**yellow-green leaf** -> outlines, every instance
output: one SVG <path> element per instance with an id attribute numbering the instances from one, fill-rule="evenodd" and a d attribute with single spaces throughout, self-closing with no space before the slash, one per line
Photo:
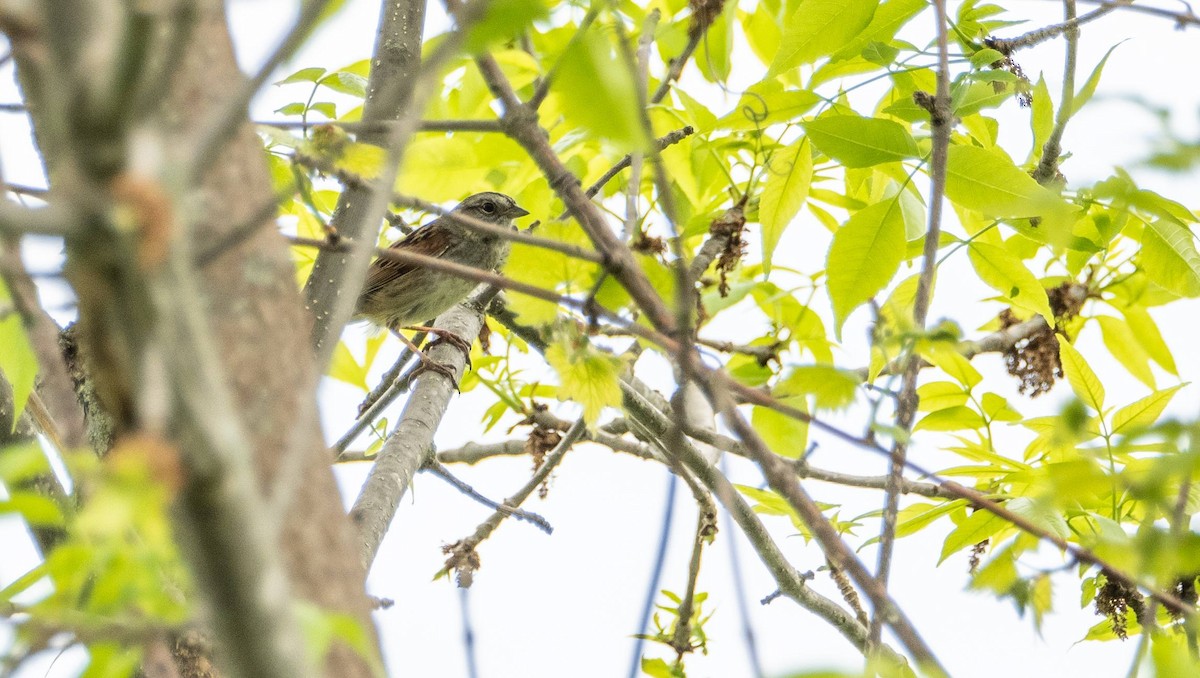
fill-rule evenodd
<path id="1" fill-rule="evenodd" d="M 1104 343 L 1114 357 L 1136 378 L 1151 389 L 1158 388 L 1150 365 L 1150 357 L 1135 337 L 1128 324 L 1117 318 L 1100 314 L 1096 319 L 1100 327 Z"/>
<path id="2" fill-rule="evenodd" d="M 1180 296 L 1193 297 L 1200 295 L 1200 254 L 1197 250 L 1190 230 L 1171 219 L 1159 219 L 1149 223 L 1143 231 L 1142 238 L 1141 262 L 1147 276 L 1158 285 Z"/>
<path id="3" fill-rule="evenodd" d="M 1113 433 L 1121 433 L 1128 429 L 1133 429 L 1154 424 L 1173 397 L 1185 384 L 1181 384 L 1157 391 L 1148 396 L 1138 400 L 1117 410 L 1113 416 L 1111 429 Z"/>
<path id="4" fill-rule="evenodd" d="M 1105 399 L 1105 390 L 1099 379 L 1082 355 L 1066 339 L 1060 338 L 1060 359 L 1065 374 L 1073 390 L 1080 400 L 1097 412 L 1102 413 Z"/>
<path id="5" fill-rule="evenodd" d="M 766 407 L 756 406 L 752 409 L 751 422 L 756 431 L 772 451 L 786 458 L 796 459 L 803 455 L 807 447 L 808 431 L 808 423 Z M 793 397 L 784 400 L 785 404 L 807 411 L 806 399 L 802 397 Z"/>
<path id="6" fill-rule="evenodd" d="M 777 397 L 792 395 L 813 395 L 815 406 L 820 409 L 834 409 L 844 407 L 852 403 L 861 380 L 855 372 L 838 368 L 831 365 L 806 365 L 793 368 L 789 375 L 780 382 L 776 390 Z"/>
<path id="7" fill-rule="evenodd" d="M 769 272 L 773 252 L 784 230 L 802 206 L 808 195 L 811 183 L 813 167 L 810 146 L 807 138 L 803 138 L 790 146 L 776 153 L 772 158 L 759 206 L 759 219 L 762 224 L 762 245 L 764 266 Z"/>
<path id="8" fill-rule="evenodd" d="M 560 382 L 558 396 L 560 400 L 572 400 L 583 406 L 585 422 L 589 425 L 596 423 L 604 407 L 621 405 L 619 378 L 623 362 L 617 357 L 598 350 L 582 339 L 570 338 L 552 343 L 545 353 L 546 360 L 557 372 Z"/>
<path id="9" fill-rule="evenodd" d="M 824 116 L 802 124 L 818 150 L 847 167 L 858 168 L 915 157 L 920 154 L 915 141 L 906 128 L 891 120 L 850 115 Z"/>
<path id="10" fill-rule="evenodd" d="M 947 381 L 934 381 L 922 385 L 916 390 L 919 400 L 918 411 L 929 412 L 940 410 L 951 407 L 965 405 L 969 397 L 968 393 L 961 384 Z"/>
<path id="11" fill-rule="evenodd" d="M 976 544 L 991 537 L 1007 526 L 1006 521 L 987 511 L 977 511 L 968 517 L 948 535 L 944 543 L 939 559 L 939 564 L 951 555 L 968 546 Z"/>
<path id="12" fill-rule="evenodd" d="M 1070 208 L 1059 196 L 1039 184 L 1029 175 L 1017 167 L 1008 157 L 998 150 L 965 145 L 952 145 L 949 150 L 946 174 L 946 195 L 960 206 L 995 217 L 1031 217 L 1066 213 Z"/>
<path id="13" fill-rule="evenodd" d="M 927 0 L 886 0 L 876 10 L 867 27 L 852 38 L 842 47 L 837 50 L 832 57 L 834 60 L 850 58 L 858 55 L 871 43 L 886 43 L 892 40 L 901 27 L 928 5 Z"/>
<path id="14" fill-rule="evenodd" d="M 1039 77 L 1038 83 L 1034 86 L 1032 94 L 1030 123 L 1033 136 L 1033 144 L 1030 155 L 1031 161 L 1040 157 L 1043 147 L 1053 128 L 1054 120 L 1054 104 L 1045 81 L 1044 77 Z"/>
<path id="15" fill-rule="evenodd" d="M 889 199 L 858 211 L 835 233 L 829 250 L 826 269 L 828 278 L 827 287 L 833 308 L 835 320 L 834 328 L 839 338 L 844 321 L 853 310 L 873 297 L 889 283 L 899 268 L 905 252 L 905 225 L 899 200 Z"/>
<path id="16" fill-rule="evenodd" d="M 13 421 L 15 425 L 33 390 L 38 370 L 37 358 L 28 340 L 20 317 L 11 306 L 11 298 L 5 285 L 0 280 L 0 370 L 12 386 L 14 407 Z"/>
<path id="17" fill-rule="evenodd" d="M 986 243 L 976 240 L 969 245 L 969 259 L 983 282 L 1004 296 L 1012 306 L 1041 314 L 1051 326 L 1054 321 L 1053 312 L 1049 304 L 1047 293 L 1039 281 L 1018 258 L 1003 247 Z"/>
<path id="18" fill-rule="evenodd" d="M 583 125 L 627 150 L 644 148 L 647 142 L 635 105 L 637 100 L 634 80 L 628 68 L 613 51 L 613 46 L 606 37 L 607 33 L 592 30 L 585 32 L 563 55 L 559 63 L 559 73 L 553 84 L 562 94 L 560 100 L 568 119 Z"/>
<path id="19" fill-rule="evenodd" d="M 1109 49 L 1090 75 L 1078 93 L 1076 93 L 1073 99 L 1071 112 L 1072 117 L 1088 102 L 1095 92 L 1101 76 L 1102 71 L 1108 59 L 1116 48 L 1120 43 L 1109 48 Z"/>
<path id="20" fill-rule="evenodd" d="M 921 419 L 914 425 L 913 430 L 918 431 L 924 430 L 937 431 L 976 430 L 984 427 L 986 423 L 980 414 L 971 408 L 964 406 L 955 406 L 933 412 Z"/>
<path id="21" fill-rule="evenodd" d="M 1146 309 L 1140 306 L 1128 306 L 1122 310 L 1127 324 L 1139 343 L 1156 363 L 1170 374 L 1179 375 L 1173 356 L 1153 318 Z"/>
<path id="22" fill-rule="evenodd" d="M 344 341 L 339 341 L 332 356 L 328 372 L 328 376 L 339 380 L 367 391 L 368 387 L 366 380 L 366 370 L 354 357 Z"/>
<path id="23" fill-rule="evenodd" d="M 879 0 L 808 0 L 800 5 L 786 21 L 778 52 L 768 72 L 768 77 L 772 77 L 797 66 L 813 62 L 842 48 L 869 25 Z"/>

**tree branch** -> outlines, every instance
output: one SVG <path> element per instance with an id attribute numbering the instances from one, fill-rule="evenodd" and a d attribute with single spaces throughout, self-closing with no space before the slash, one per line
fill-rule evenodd
<path id="1" fill-rule="evenodd" d="M 934 0 L 938 56 L 938 70 L 936 74 L 936 91 L 931 112 L 932 144 L 930 170 L 929 222 L 924 241 L 922 270 L 919 278 L 913 310 L 913 325 L 918 334 L 924 332 L 937 266 L 937 251 L 939 247 L 947 160 L 953 116 L 949 87 L 950 78 L 945 0 Z M 893 554 L 900 493 L 908 446 L 908 437 L 912 429 L 919 401 L 916 391 L 920 363 L 913 344 L 906 348 L 905 364 L 895 418 L 898 433 L 892 445 L 891 460 L 883 512 L 876 572 L 875 576 L 882 593 L 886 595 Z M 885 615 L 892 614 L 886 605 L 874 604 L 870 627 L 871 646 L 879 645 Z M 878 596 L 871 596 L 874 603 L 883 602 Z"/>
<path id="2" fill-rule="evenodd" d="M 419 375 L 395 427 L 376 457 L 375 462 L 350 512 L 351 519 L 359 527 L 360 543 L 360 559 L 365 568 L 369 569 L 394 516 L 399 502 L 406 492 L 414 476 L 432 453 L 432 438 L 444 415 L 464 369 L 466 357 L 461 350 L 447 343 L 441 343 L 428 350 L 428 357 L 451 368 L 456 376 L 453 383 L 440 373 L 430 371 Z M 462 337 L 474 337 L 478 335 L 482 322 L 482 312 L 494 291 L 486 290 L 440 316 L 434 326 Z"/>

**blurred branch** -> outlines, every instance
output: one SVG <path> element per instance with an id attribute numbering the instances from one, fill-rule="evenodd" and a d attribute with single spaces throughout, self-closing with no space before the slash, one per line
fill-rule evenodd
<path id="1" fill-rule="evenodd" d="M 38 362 L 37 392 L 57 430 L 55 444 L 63 451 L 83 446 L 87 440 L 85 413 L 77 397 L 73 381 L 59 339 L 60 327 L 39 304 L 36 286 L 28 274 L 21 259 L 18 240 L 0 238 L 0 277 L 9 291 L 14 306 L 19 313 Z"/>
<path id="2" fill-rule="evenodd" d="M 400 124 L 399 120 L 364 120 L 358 121 L 327 120 L 318 122 L 295 120 L 271 120 L 255 121 L 255 124 L 278 129 L 305 129 L 324 126 L 332 126 L 363 137 L 385 137 Z M 504 132 L 497 120 L 424 120 L 417 124 L 417 132 L 434 133 L 465 132 L 496 133 Z"/>
<path id="3" fill-rule="evenodd" d="M 220 110 L 214 111 L 207 122 L 199 127 L 184 175 L 190 181 L 197 181 L 208 169 L 216 159 L 226 143 L 230 141 L 245 119 L 250 101 L 276 69 L 296 52 L 322 17 L 331 0 L 306 0 L 301 4 L 299 16 L 280 42 L 259 67 L 255 74 L 241 84 Z"/>

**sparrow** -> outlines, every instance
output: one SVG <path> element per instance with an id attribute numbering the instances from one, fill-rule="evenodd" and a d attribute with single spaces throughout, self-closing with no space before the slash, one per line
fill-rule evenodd
<path id="1" fill-rule="evenodd" d="M 395 332 L 413 348 L 399 333 L 399 329 L 432 329 L 417 326 L 433 319 L 462 301 L 478 286 L 477 282 L 417 264 L 378 258 L 369 267 L 365 284 L 357 300 L 355 316 Z M 530 214 L 509 196 L 495 192 L 483 192 L 468 197 L 449 212 L 391 244 L 388 249 L 405 250 L 487 271 L 495 270 L 507 260 L 511 242 L 494 234 L 482 232 L 454 218 L 459 215 L 515 230 L 513 219 Z M 470 344 L 459 337 L 437 332 L 439 336 L 459 346 L 469 353 Z"/>

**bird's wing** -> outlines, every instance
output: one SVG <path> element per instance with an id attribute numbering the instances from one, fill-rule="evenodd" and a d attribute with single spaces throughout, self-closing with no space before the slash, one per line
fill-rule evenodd
<path id="1" fill-rule="evenodd" d="M 388 250 L 405 250 L 433 257 L 440 257 L 445 253 L 451 243 L 450 232 L 443 228 L 431 228 L 434 224 L 430 224 L 391 244 Z M 383 258 L 378 258 L 370 265 L 362 294 L 368 297 L 401 277 L 419 268 L 420 264 L 404 263 Z"/>

